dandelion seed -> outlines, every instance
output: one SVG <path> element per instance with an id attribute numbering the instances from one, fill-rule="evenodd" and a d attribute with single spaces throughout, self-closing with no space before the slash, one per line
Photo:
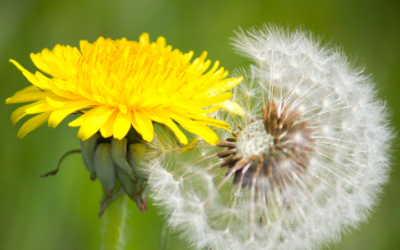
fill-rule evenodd
<path id="1" fill-rule="evenodd" d="M 227 91 L 239 83 L 241 78 L 226 78 L 229 73 L 216 62 L 210 69 L 211 61 L 206 59 L 207 52 L 190 62 L 194 52 L 185 53 L 166 45 L 166 40 L 160 36 L 156 42 L 150 43 L 148 33 L 140 36 L 139 41 L 115 40 L 100 38 L 94 43 L 80 41 L 80 50 L 75 47 L 56 45 L 53 50 L 44 49 L 41 53 L 31 54 L 32 61 L 44 74 L 38 72 L 32 74 L 15 61 L 10 60 L 32 84 L 6 100 L 6 104 L 15 103 L 34 102 L 16 109 L 10 117 L 14 125 L 26 115 L 37 115 L 24 123 L 17 136 L 21 138 L 47 121 L 50 127 L 56 128 L 69 114 L 82 114 L 68 125 L 72 127 L 79 127 L 78 136 L 81 141 L 81 149 L 83 161 L 90 173 L 93 180 L 98 178 L 103 186 L 104 193 L 101 205 L 101 214 L 110 202 L 125 191 L 131 199 L 135 201 L 141 211 L 146 211 L 147 183 L 147 173 L 143 166 L 148 151 L 157 150 L 157 143 L 161 144 L 177 137 L 175 144 L 180 146 L 189 143 L 184 130 L 200 137 L 206 142 L 216 145 L 220 139 L 207 125 L 228 129 L 229 124 L 206 116 L 206 114 L 222 108 L 238 114 L 243 112 L 237 104 L 228 100 L 232 94 Z M 58 172 L 58 168 L 43 176 L 53 175 Z M 80 150 L 71 150 L 60 161 L 67 155 Z M 173 133 L 168 132 L 169 128 Z"/>
<path id="2" fill-rule="evenodd" d="M 362 75 L 362 70 L 351 70 L 345 56 L 336 49 L 327 47 L 312 39 L 310 33 L 299 30 L 289 32 L 275 26 L 266 26 L 262 31 L 252 30 L 240 33 L 235 40 L 235 46 L 238 51 L 253 60 L 254 64 L 245 73 L 245 81 L 235 89 L 233 99 L 244 108 L 246 116 L 242 118 L 219 113 L 215 116 L 239 128 L 230 135 L 224 131 L 219 135 L 226 140 L 215 147 L 206 148 L 210 151 L 207 158 L 201 156 L 202 150 L 193 151 L 178 164 L 164 164 L 156 159 L 153 163 L 153 171 L 149 180 L 151 185 L 164 187 L 153 194 L 159 205 L 165 207 L 170 225 L 181 232 L 183 236 L 199 248 L 216 249 L 315 249 L 340 239 L 341 232 L 354 228 L 367 218 L 387 177 L 388 167 L 388 150 L 393 136 L 388 124 L 385 104 L 375 98 L 375 93 L 371 79 Z M 179 188 L 170 188 L 170 181 L 183 177 L 183 181 Z M 183 176 L 188 166 L 198 173 L 190 176 Z M 170 197 L 183 197 L 179 204 L 173 202 Z M 163 178 L 172 173 L 173 178 Z M 195 206 L 203 205 L 203 210 Z"/>

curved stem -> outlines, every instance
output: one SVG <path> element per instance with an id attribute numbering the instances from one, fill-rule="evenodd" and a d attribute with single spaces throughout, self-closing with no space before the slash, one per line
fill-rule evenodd
<path id="1" fill-rule="evenodd" d="M 127 202 L 128 198 L 126 194 L 123 195 L 110 204 L 105 213 L 103 217 L 103 224 L 101 232 L 102 236 L 102 240 L 100 250 L 120 250 L 124 249 L 125 245 L 125 226 L 128 213 Z"/>
<path id="2" fill-rule="evenodd" d="M 74 150 L 70 150 L 65 153 L 62 156 L 59 160 L 58 165 L 57 163 L 57 168 L 51 171 L 50 171 L 43 175 L 40 175 L 40 177 L 46 177 L 50 175 L 56 175 L 59 170 L 61 164 L 64 159 L 68 156 L 75 153 L 81 153 L 81 149 L 72 149 Z"/>

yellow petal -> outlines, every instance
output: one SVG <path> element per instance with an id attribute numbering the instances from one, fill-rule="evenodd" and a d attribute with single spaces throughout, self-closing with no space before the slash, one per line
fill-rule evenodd
<path id="1" fill-rule="evenodd" d="M 117 116 L 114 123 L 113 132 L 114 138 L 118 139 L 120 140 L 126 136 L 130 129 L 132 125 L 131 116 L 131 112 L 129 111 L 125 113 L 121 112 L 118 112 Z"/>
<path id="2" fill-rule="evenodd" d="M 149 38 L 149 34 L 147 33 L 143 33 L 139 38 L 139 42 L 144 45 L 147 44 L 149 44 L 150 40 Z"/>
<path id="3" fill-rule="evenodd" d="M 26 109 L 25 112 L 28 114 L 34 114 L 46 112 L 50 111 L 54 111 L 52 110 L 56 109 L 47 103 L 40 103 L 42 104 L 35 105 Z"/>
<path id="4" fill-rule="evenodd" d="M 62 87 L 69 84 L 70 83 L 63 80 L 58 79 L 54 79 L 51 81 L 49 81 L 49 86 L 51 91 L 55 94 L 60 97 L 63 97 L 69 99 L 76 99 L 80 97 L 80 96 L 76 94 L 66 90 L 62 89 Z"/>
<path id="5" fill-rule="evenodd" d="M 217 62 L 216 60 L 213 66 L 208 72 L 209 73 L 214 73 L 218 68 L 220 63 L 217 59 Z"/>
<path id="6" fill-rule="evenodd" d="M 212 145 L 215 145 L 219 143 L 219 139 L 218 137 L 212 130 L 198 122 L 193 121 L 189 119 L 185 119 L 185 118 L 178 115 L 172 114 L 169 116 L 186 130 L 189 132 L 197 135 L 204 139 L 207 142 Z"/>
<path id="7" fill-rule="evenodd" d="M 73 121 L 68 124 L 71 127 L 77 127 L 82 125 L 85 119 L 91 115 L 91 113 L 95 112 L 93 110 L 92 108 L 91 110 L 90 110 Z"/>
<path id="8" fill-rule="evenodd" d="M 180 150 L 180 154 L 181 152 L 182 154 L 186 152 L 194 150 L 195 146 L 198 142 L 198 138 L 197 136 L 191 140 L 187 145 Z"/>
<path id="9" fill-rule="evenodd" d="M 157 38 L 157 45 L 161 47 L 161 48 L 165 48 L 166 46 L 166 39 L 163 37 L 161 36 Z"/>
<path id="10" fill-rule="evenodd" d="M 19 70 L 23 72 L 24 71 L 26 71 L 26 69 L 22 67 L 19 63 L 12 59 L 10 59 L 9 62 L 13 63 Z"/>
<path id="11" fill-rule="evenodd" d="M 49 84 L 50 79 L 45 76 L 41 73 L 37 71 L 35 74 L 35 75 L 40 83 L 40 86 L 37 87 L 40 87 L 42 89 L 49 90 L 50 88 L 48 82 Z"/>
<path id="12" fill-rule="evenodd" d="M 36 101 L 47 96 L 55 96 L 53 93 L 39 90 L 36 86 L 32 86 L 28 87 L 23 90 L 17 92 L 11 97 L 6 99 L 6 104 L 27 102 Z"/>
<path id="13" fill-rule="evenodd" d="M 177 137 L 178 139 L 181 143 L 186 145 L 188 142 L 187 138 L 184 134 L 177 126 L 166 114 L 162 113 L 162 111 L 152 110 L 145 110 L 145 112 L 149 115 L 150 119 L 154 121 L 165 125 L 171 129 Z"/>
<path id="14" fill-rule="evenodd" d="M 192 58 L 194 54 L 194 53 L 195 52 L 191 51 L 186 54 L 185 55 L 187 56 L 187 60 L 190 61 Z"/>
<path id="15" fill-rule="evenodd" d="M 218 120 L 211 118 L 206 117 L 201 115 L 190 114 L 186 114 L 186 117 L 190 118 L 196 121 L 200 121 L 212 126 L 222 128 L 229 128 L 230 126 L 228 123 Z M 179 116 L 184 117 L 184 115 L 182 114 Z"/>
<path id="16" fill-rule="evenodd" d="M 202 61 L 204 61 L 206 59 L 208 52 L 207 51 L 203 51 L 200 57 L 198 58 Z"/>
<path id="17" fill-rule="evenodd" d="M 28 71 L 24 68 L 17 62 L 14 60 L 10 59 L 9 61 L 15 65 L 23 74 L 27 79 L 30 82 L 34 85 L 42 89 L 44 89 L 48 88 L 48 86 L 45 82 L 39 81 L 39 80 L 36 75 L 35 75 Z"/>
<path id="18" fill-rule="evenodd" d="M 78 132 L 78 137 L 83 141 L 88 139 L 92 136 L 106 123 L 108 119 L 111 115 L 113 112 L 115 110 L 107 106 L 100 106 L 102 107 L 94 108 L 92 113 L 85 119 L 80 128 Z"/>
<path id="19" fill-rule="evenodd" d="M 243 109 L 238 103 L 228 100 L 220 104 L 218 104 L 221 108 L 227 111 L 232 113 L 233 114 L 243 116 L 245 115 L 245 111 Z"/>
<path id="20" fill-rule="evenodd" d="M 119 104 L 119 110 L 123 113 L 127 113 L 128 111 L 127 107 L 125 105 L 121 104 Z"/>
<path id="21" fill-rule="evenodd" d="M 223 93 L 233 88 L 239 84 L 243 79 L 243 77 L 238 77 L 240 78 L 232 78 L 223 80 L 218 82 L 210 89 L 207 92 L 212 95 L 215 95 Z"/>
<path id="22" fill-rule="evenodd" d="M 50 105 L 55 108 L 62 108 L 66 103 L 67 102 L 60 101 L 56 101 L 51 98 L 47 96 L 46 99 L 49 105 Z"/>
<path id="23" fill-rule="evenodd" d="M 136 131 L 137 132 L 140 134 L 141 134 L 141 132 L 136 120 L 134 117 L 134 114 L 130 114 L 132 115 L 131 119 L 131 123 L 133 127 Z"/>
<path id="24" fill-rule="evenodd" d="M 118 114 L 118 110 L 115 109 L 113 113 L 108 119 L 106 123 L 101 127 L 100 132 L 103 138 L 107 138 L 112 136 L 113 134 L 113 130 L 114 122 Z"/>
<path id="25" fill-rule="evenodd" d="M 25 112 L 25 109 L 30 107 L 32 104 L 28 105 L 27 105 L 20 107 L 13 112 L 11 116 L 11 121 L 14 127 L 15 125 L 16 127 L 16 123 L 21 119 L 27 115 Z M 35 104 L 36 106 L 36 103 Z"/>
<path id="26" fill-rule="evenodd" d="M 143 111 L 150 117 L 150 119 L 159 123 L 164 124 L 169 121 L 168 115 L 167 117 L 164 113 L 163 115 L 163 111 L 160 112 L 156 110 L 147 109 Z"/>
<path id="27" fill-rule="evenodd" d="M 28 71 L 24 70 L 26 71 L 22 71 L 23 75 L 27 78 L 27 80 L 33 84 L 34 85 L 40 88 L 42 87 L 36 76 Z"/>
<path id="28" fill-rule="evenodd" d="M 18 91 L 13 95 L 18 94 L 25 93 L 44 92 L 35 86 L 31 85 L 31 86 L 26 87 L 23 89 L 19 91 Z"/>
<path id="29" fill-rule="evenodd" d="M 229 71 L 224 71 L 221 76 L 221 79 L 225 78 L 229 75 Z"/>
<path id="30" fill-rule="evenodd" d="M 27 115 L 28 114 L 24 111 L 29 108 L 45 102 L 45 100 L 42 100 L 40 101 L 20 107 L 13 112 L 11 116 L 11 122 L 12 122 L 15 127 L 16 125 L 16 123 L 21 119 Z"/>
<path id="31" fill-rule="evenodd" d="M 150 142 L 153 140 L 154 134 L 154 128 L 151 120 L 147 114 L 142 111 L 136 112 L 138 111 L 134 110 L 134 117 L 132 117 L 132 120 L 135 120 L 138 126 L 138 128 L 137 132 L 142 135 L 143 139 L 148 142 Z"/>
<path id="32" fill-rule="evenodd" d="M 44 72 L 49 74 L 50 73 L 48 68 L 47 65 L 43 59 L 43 58 L 40 53 L 36 54 L 32 53 L 30 55 L 31 59 L 37 68 L 38 68 Z"/>
<path id="33" fill-rule="evenodd" d="M 65 105 L 63 109 L 57 110 L 55 111 L 50 115 L 48 124 L 49 126 L 54 128 L 58 126 L 67 116 L 76 111 L 88 108 L 97 104 L 99 103 L 89 100 L 85 100 L 83 101 L 72 102 Z M 71 121 L 70 125 L 71 127 L 71 122 L 72 123 Z M 76 127 L 74 126 L 72 126 L 72 127 Z M 76 125 L 79 126 L 81 125 Z"/>
<path id="34" fill-rule="evenodd" d="M 17 137 L 22 138 L 27 134 L 46 122 L 51 113 L 52 112 L 44 112 L 46 113 L 39 114 L 25 122 L 19 131 L 17 135 Z"/>
<path id="35" fill-rule="evenodd" d="M 183 122 L 179 123 L 183 128 L 189 132 L 197 135 L 204 139 L 203 140 L 212 145 L 215 145 L 219 143 L 219 139 L 217 135 L 209 128 L 205 126 L 197 126 L 189 124 L 187 124 Z"/>
<path id="36" fill-rule="evenodd" d="M 174 132 L 180 142 L 185 145 L 188 143 L 188 139 L 187 138 L 184 134 L 170 118 L 168 118 L 168 121 L 164 124 L 168 127 Z"/>
<path id="37" fill-rule="evenodd" d="M 90 43 L 86 40 L 80 40 L 79 44 L 80 50 L 83 54 L 84 51 L 86 51 L 86 49 L 89 44 Z"/>
<path id="38" fill-rule="evenodd" d="M 229 99 L 232 95 L 230 92 L 207 98 L 204 97 L 206 96 L 200 96 L 195 98 L 197 99 L 190 104 L 194 106 L 196 107 L 200 107 L 203 108 L 208 106 L 220 103 L 225 101 Z"/>
<path id="39" fill-rule="evenodd" d="M 220 108 L 222 107 L 218 106 L 219 105 L 220 105 L 219 103 L 218 105 L 216 105 L 208 109 L 202 109 L 199 111 L 189 112 L 192 113 L 197 113 L 206 114 L 211 113 L 216 111 Z"/>

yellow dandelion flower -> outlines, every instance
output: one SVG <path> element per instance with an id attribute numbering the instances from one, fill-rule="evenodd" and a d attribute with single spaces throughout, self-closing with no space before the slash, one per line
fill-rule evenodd
<path id="1" fill-rule="evenodd" d="M 244 113 L 236 103 L 228 101 L 232 94 L 226 91 L 239 84 L 242 78 L 226 78 L 229 73 L 219 66 L 218 60 L 206 73 L 212 62 L 206 59 L 207 53 L 205 52 L 191 62 L 193 52 L 185 53 L 166 45 L 166 39 L 160 36 L 156 42 L 150 43 L 148 34 L 144 33 L 140 37 L 138 42 L 125 39 L 115 40 L 100 38 L 94 43 L 80 41 L 80 50 L 75 47 L 56 45 L 53 50 L 44 49 L 41 53 L 31 54 L 32 61 L 42 72 L 31 73 L 15 61 L 10 60 L 33 85 L 15 93 L 6 103 L 15 103 L 34 102 L 16 109 L 10 117 L 14 125 L 26 115 L 36 114 L 37 115 L 25 122 L 18 133 L 18 137 L 21 138 L 47 121 L 49 126 L 56 128 L 69 114 L 84 113 L 68 125 L 72 127 L 80 127 L 78 137 L 82 140 L 87 140 L 99 131 L 104 138 L 112 136 L 117 139 L 123 139 L 132 127 L 148 142 L 153 141 L 154 131 L 153 122 L 163 124 L 172 130 L 181 143 L 187 144 L 187 138 L 177 125 L 188 131 L 201 137 L 210 144 L 218 144 L 218 137 L 207 125 L 228 129 L 229 125 L 224 122 L 207 117 L 205 114 L 222 107 L 236 113 Z"/>

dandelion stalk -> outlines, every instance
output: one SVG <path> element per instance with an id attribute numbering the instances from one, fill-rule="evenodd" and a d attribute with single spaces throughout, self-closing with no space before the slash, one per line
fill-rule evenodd
<path id="1" fill-rule="evenodd" d="M 128 199 L 127 195 L 123 194 L 122 196 L 118 198 L 111 204 L 109 206 L 104 215 L 102 228 L 101 233 L 102 235 L 101 250 L 120 250 L 124 249 L 126 241 L 125 238 L 126 222 L 128 209 L 127 204 Z"/>
<path id="2" fill-rule="evenodd" d="M 167 223 L 164 223 L 162 230 L 160 244 L 158 249 L 161 250 L 167 250 L 169 249 L 170 237 L 170 233 L 168 229 Z"/>

